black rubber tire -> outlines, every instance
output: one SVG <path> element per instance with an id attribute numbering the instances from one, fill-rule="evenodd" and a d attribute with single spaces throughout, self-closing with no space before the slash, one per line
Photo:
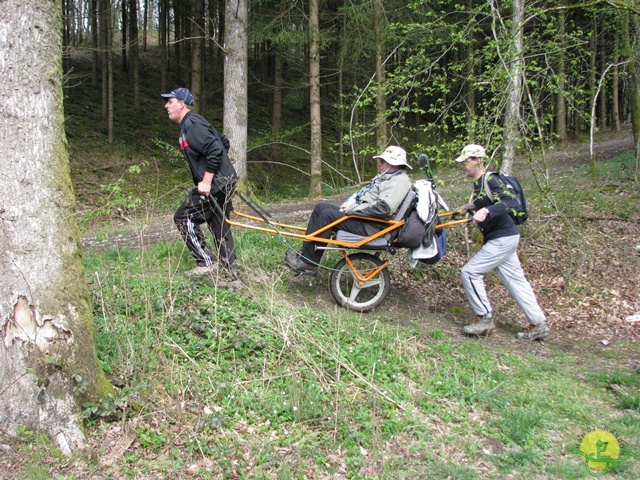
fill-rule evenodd
<path id="1" fill-rule="evenodd" d="M 330 290 L 333 297 L 338 304 L 351 310 L 359 312 L 367 312 L 379 306 L 385 301 L 390 289 L 390 274 L 386 267 L 372 279 L 366 282 L 363 286 L 359 287 L 352 271 L 343 257 L 336 265 L 330 276 Z M 367 253 L 355 253 L 348 256 L 358 271 L 370 271 L 379 268 L 383 263 L 378 257 Z"/>

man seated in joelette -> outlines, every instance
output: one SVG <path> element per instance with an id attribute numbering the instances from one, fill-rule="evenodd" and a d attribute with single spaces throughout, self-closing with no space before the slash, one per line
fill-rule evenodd
<path id="1" fill-rule="evenodd" d="M 412 187 L 412 183 L 407 173 L 412 167 L 408 165 L 405 150 L 398 146 L 390 146 L 381 154 L 373 157 L 377 162 L 377 169 L 378 173 L 369 184 L 350 197 L 340 206 L 327 203 L 320 203 L 316 205 L 311 215 L 306 231 L 309 234 L 343 217 L 351 215 L 359 215 L 387 219 L 391 219 Z M 317 267 L 321 260 L 324 250 L 315 248 L 319 242 L 304 242 L 301 251 L 288 250 L 285 259 L 285 264 L 296 273 L 313 274 L 317 272 Z M 336 230 L 341 230 L 363 236 L 370 236 L 385 228 L 384 224 L 376 222 L 368 222 L 361 219 L 352 218 L 343 221 L 336 226 Z M 318 236 L 329 239 L 333 230 L 327 230 Z"/>

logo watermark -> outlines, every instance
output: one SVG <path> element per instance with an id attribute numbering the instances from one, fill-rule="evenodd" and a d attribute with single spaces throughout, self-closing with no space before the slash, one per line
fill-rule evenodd
<path id="1" fill-rule="evenodd" d="M 635 452 L 630 452 L 621 457 L 620 452 L 624 445 L 615 434 L 606 430 L 594 430 L 586 435 L 581 442 L 579 447 L 570 451 L 571 453 L 578 454 L 583 458 L 585 468 L 590 475 L 597 477 L 604 475 L 611 469 L 619 465 L 631 457 L 636 457 Z"/>

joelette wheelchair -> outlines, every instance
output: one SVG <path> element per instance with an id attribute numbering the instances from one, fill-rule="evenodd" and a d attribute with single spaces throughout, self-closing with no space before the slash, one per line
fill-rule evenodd
<path id="1" fill-rule="evenodd" d="M 269 213 L 237 192 L 237 197 L 255 213 L 249 214 L 235 209 L 231 212 L 238 220 L 227 219 L 228 223 L 233 226 L 296 239 L 306 242 L 312 241 L 323 245 L 316 247 L 328 250 L 338 250 L 343 256 L 330 271 L 329 288 L 333 297 L 338 304 L 351 310 L 359 312 L 367 312 L 381 305 L 385 300 L 390 290 L 389 255 L 395 254 L 399 248 L 396 243 L 396 238 L 400 229 L 404 226 L 408 214 L 416 204 L 416 192 L 413 188 L 406 197 L 393 218 L 388 220 L 372 217 L 349 215 L 308 234 L 305 227 L 296 226 L 274 221 Z M 373 235 L 366 237 L 339 230 L 340 223 L 349 218 L 354 218 L 383 224 L 383 228 Z M 438 220 L 433 228 L 439 230 L 455 225 L 467 223 L 468 219 L 455 219 L 456 212 L 436 213 Z M 328 230 L 337 231 L 330 239 L 318 236 Z"/>

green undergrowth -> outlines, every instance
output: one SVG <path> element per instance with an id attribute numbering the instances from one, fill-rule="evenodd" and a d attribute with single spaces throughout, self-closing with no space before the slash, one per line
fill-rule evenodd
<path id="1" fill-rule="evenodd" d="M 286 282 L 279 273 L 286 244 L 276 237 L 243 230 L 237 234 L 238 249 L 250 281 L 243 290 L 232 290 L 213 283 L 188 281 L 181 273 L 192 264 L 181 242 L 163 243 L 147 249 L 116 249 L 86 252 L 85 263 L 92 291 L 100 362 L 118 389 L 117 396 L 99 404 L 85 405 L 85 421 L 93 435 L 100 437 L 117 425 L 128 424 L 137 434 L 127 454 L 105 469 L 105 478 L 146 476 L 156 478 L 191 476 L 197 478 L 502 478 L 590 478 L 579 455 L 570 453 L 589 431 L 606 428 L 624 441 L 623 452 L 640 452 L 639 373 L 621 365 L 612 370 L 608 362 L 585 364 L 585 359 L 548 348 L 490 348 L 481 342 L 459 338 L 441 330 L 423 331 L 388 324 L 372 315 L 355 314 L 339 308 L 318 309 L 288 299 Z M 615 478 L 636 478 L 640 473 L 639 464 L 632 459 L 614 468 Z"/>
<path id="2" fill-rule="evenodd" d="M 640 213 L 640 186 L 637 180 L 638 173 L 634 153 L 630 152 L 605 162 L 597 162 L 593 168 L 588 165 L 581 166 L 562 175 L 557 175 L 553 180 L 553 191 L 560 211 L 565 215 L 571 218 L 598 218 L 604 216 L 610 216 L 624 218 L 629 218 Z M 576 181 L 579 177 L 579 188 L 576 188 Z"/>

